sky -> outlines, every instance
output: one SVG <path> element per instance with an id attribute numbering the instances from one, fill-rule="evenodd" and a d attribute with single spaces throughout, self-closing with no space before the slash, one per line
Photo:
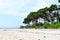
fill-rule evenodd
<path id="1" fill-rule="evenodd" d="M 36 11 L 47 6 L 48 7 L 52 4 L 59 4 L 57 0 L 0 0 L 0 29 L 7 29 L 5 28 L 10 29 L 11 28 L 12 29 L 16 29 L 23 25 L 24 25 L 23 22 L 24 18 L 31 12 Z"/>

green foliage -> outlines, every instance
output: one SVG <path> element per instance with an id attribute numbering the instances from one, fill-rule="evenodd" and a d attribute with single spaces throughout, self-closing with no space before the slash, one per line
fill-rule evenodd
<path id="1" fill-rule="evenodd" d="M 49 11 L 52 12 L 52 11 L 57 9 L 57 5 L 56 4 L 52 4 L 49 8 Z"/>
<path id="2" fill-rule="evenodd" d="M 56 23 L 50 25 L 48 28 L 53 29 L 59 29 L 60 27 L 60 22 L 56 22 Z"/>
<path id="3" fill-rule="evenodd" d="M 20 27 L 22 28 L 36 28 L 45 29 L 50 28 L 48 29 L 52 28 L 56 29 L 60 28 L 60 11 L 59 13 L 60 9 L 60 5 L 58 8 L 56 4 L 53 4 L 49 7 L 42 8 L 38 10 L 36 11 L 38 12 L 30 12 L 28 16 L 24 19 L 23 23 L 27 24 L 29 25 L 24 26 L 26 27 L 22 26 Z M 45 19 L 44 20 L 44 23 L 38 21 L 39 18 Z M 32 25 L 30 25 L 31 21 L 32 23 Z M 58 20 L 55 22 L 53 21 Z M 58 0 L 59 1 L 60 3 L 60 0 Z M 53 13 L 53 11 L 54 11 L 54 12 Z M 57 11 L 57 12 L 56 13 L 56 11 Z M 42 19 L 40 19 L 40 20 L 41 20 Z"/>
<path id="4" fill-rule="evenodd" d="M 46 8 L 39 9 L 37 12 L 39 13 L 43 13 L 48 10 L 48 7 L 44 7 Z"/>

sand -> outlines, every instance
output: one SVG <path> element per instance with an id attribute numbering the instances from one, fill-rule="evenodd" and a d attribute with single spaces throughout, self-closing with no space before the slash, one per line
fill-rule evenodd
<path id="1" fill-rule="evenodd" d="M 0 29 L 0 40 L 60 40 L 60 29 L 56 30 L 58 29 Z"/>

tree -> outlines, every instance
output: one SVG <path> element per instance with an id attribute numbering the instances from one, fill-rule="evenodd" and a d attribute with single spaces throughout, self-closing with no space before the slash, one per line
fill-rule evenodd
<path id="1" fill-rule="evenodd" d="M 31 24 L 30 23 L 31 20 L 29 18 L 25 18 L 23 22 L 23 23 L 27 24 Z"/>
<path id="2" fill-rule="evenodd" d="M 39 11 L 37 12 L 41 15 L 39 16 L 44 19 L 44 20 L 48 22 L 52 22 L 53 20 L 53 18 L 50 12 L 50 9 L 52 13 L 53 10 L 52 10 L 47 7 L 46 7 L 42 9 L 37 10 Z M 52 8 L 56 7 L 54 6 L 50 7 Z"/>
<path id="3" fill-rule="evenodd" d="M 40 9 L 36 12 L 39 14 L 39 18 L 45 19 L 44 18 L 46 17 L 46 13 L 45 12 L 49 9 L 46 7 L 41 9 Z"/>
<path id="4" fill-rule="evenodd" d="M 57 5 L 56 4 L 52 4 L 49 8 L 50 13 L 51 12 L 55 10 L 57 10 Z"/>
<path id="5" fill-rule="evenodd" d="M 43 25 L 42 25 L 43 27 L 45 26 L 45 29 L 49 23 L 53 24 L 55 20 L 58 20 L 56 22 L 60 22 L 60 12 L 59 11 L 60 11 L 60 6 L 58 7 L 58 5 L 54 4 L 51 5 L 50 7 L 41 8 L 41 9 L 37 10 L 37 12 L 30 12 L 29 15 L 24 20 L 23 23 L 25 23 L 25 24 L 30 24 L 30 22 L 32 22 L 32 25 L 35 24 L 36 24 L 34 27 L 36 27 L 36 25 L 38 26 L 38 25 L 40 25 L 40 23 L 42 23 L 42 22 L 38 22 L 38 18 L 40 21 L 41 19 L 39 19 L 40 18 L 44 19 L 44 22 Z M 57 1 L 60 2 L 60 0 Z M 33 26 L 31 26 L 32 28 Z M 27 27 L 28 27 L 28 26 Z M 30 26 L 29 26 L 30 27 Z"/>
<path id="6" fill-rule="evenodd" d="M 60 2 L 60 0 L 57 1 Z"/>
<path id="7" fill-rule="evenodd" d="M 29 17 L 30 18 L 32 22 L 36 22 L 37 24 L 38 20 L 38 16 L 39 17 L 37 12 L 30 12 L 30 14 L 26 17 Z"/>

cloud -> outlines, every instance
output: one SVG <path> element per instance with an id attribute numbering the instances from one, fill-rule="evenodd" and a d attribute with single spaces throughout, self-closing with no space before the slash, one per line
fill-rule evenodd
<path id="1" fill-rule="evenodd" d="M 6 15 L 19 16 L 25 16 L 29 14 L 29 12 L 33 11 L 37 11 L 39 9 L 50 5 L 51 3 L 52 5 L 52 0 L 0 0 L 0 15 Z"/>
<path id="2" fill-rule="evenodd" d="M 20 11 L 19 9 L 27 4 L 29 4 L 27 3 L 31 0 L 0 0 L 0 15 L 21 15 L 23 13 L 21 12 Z"/>

